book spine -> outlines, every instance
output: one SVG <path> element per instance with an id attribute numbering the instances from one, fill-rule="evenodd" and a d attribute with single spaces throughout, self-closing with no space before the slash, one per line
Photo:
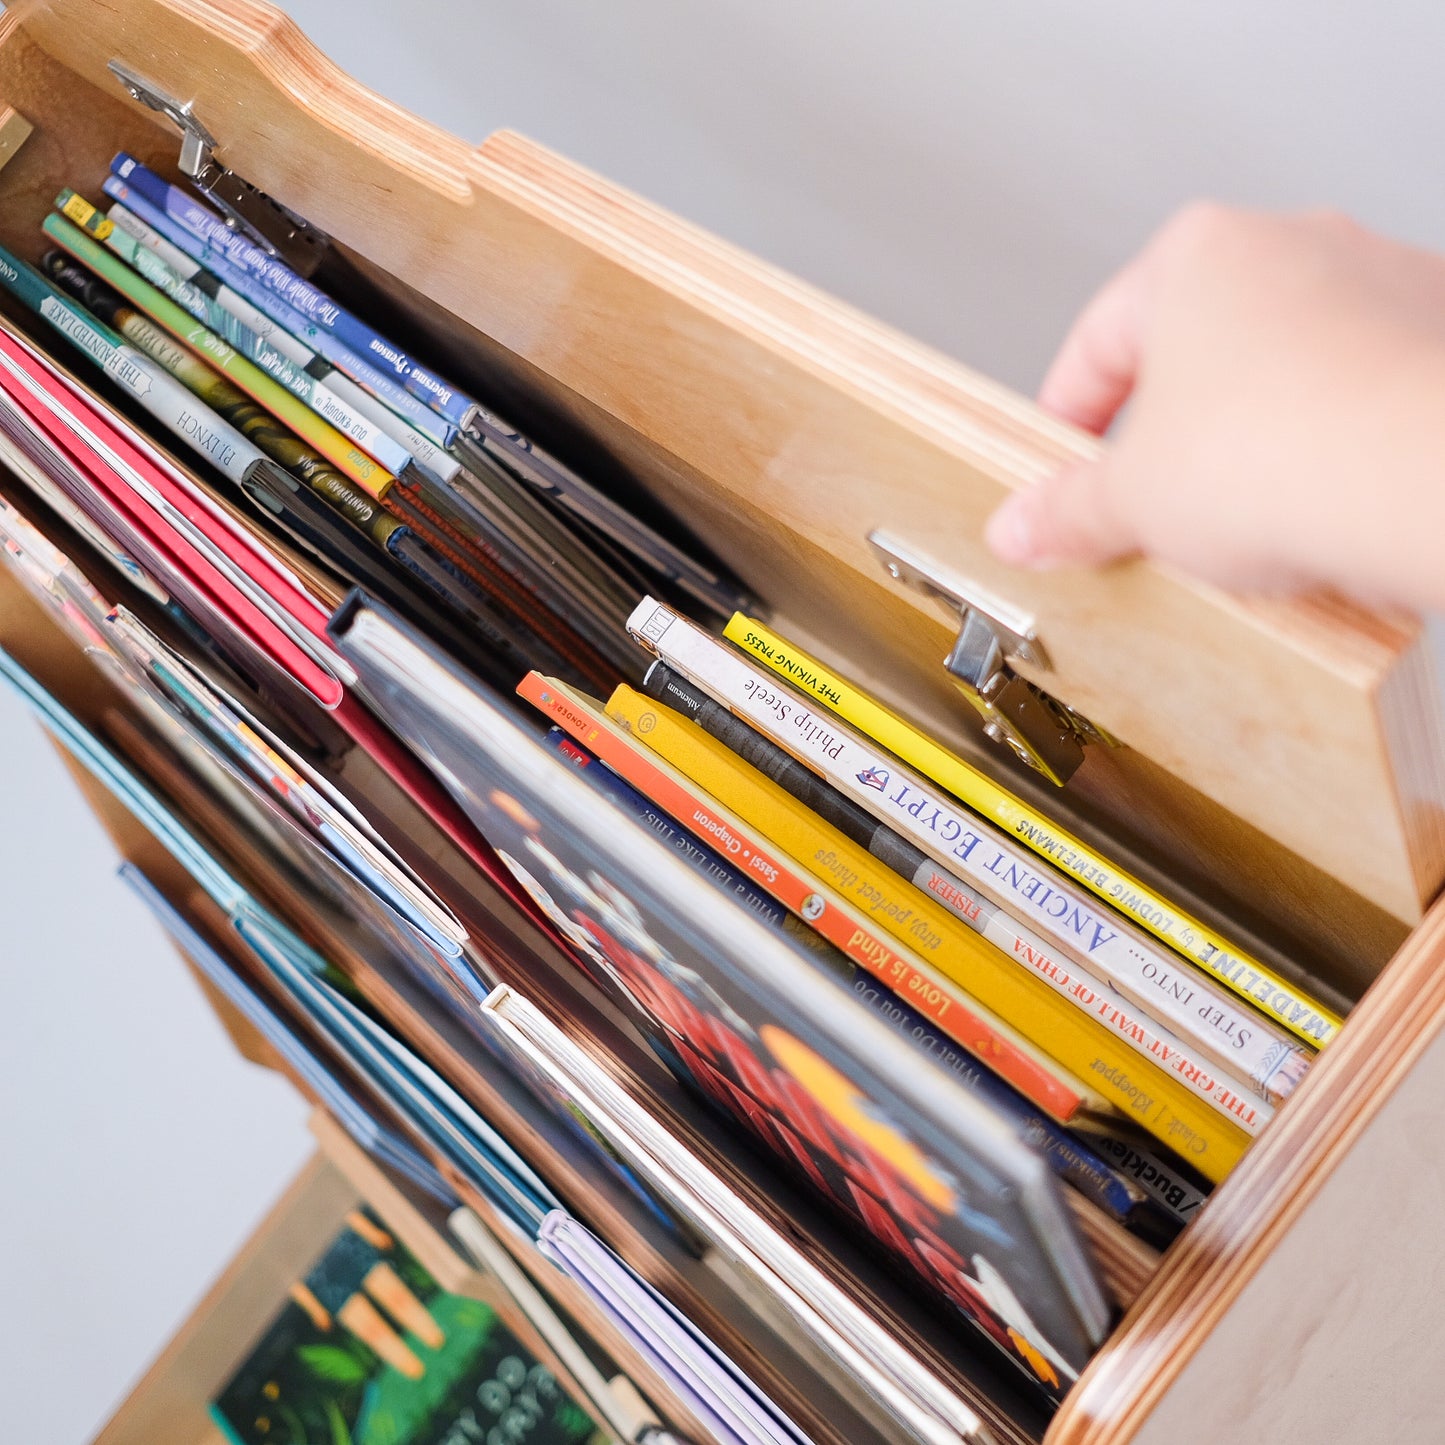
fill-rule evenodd
<path id="1" fill-rule="evenodd" d="M 123 234 L 139 248 L 151 253 L 196 291 L 214 300 L 216 305 L 295 365 L 324 384 L 340 400 L 398 444 L 420 466 L 441 482 L 449 482 L 461 470 L 461 463 L 438 444 L 403 419 L 271 317 L 250 302 L 116 200 L 108 213 L 117 234 Z M 119 251 L 113 236 L 106 241 Z"/>
<path id="2" fill-rule="evenodd" d="M 721 813 L 704 795 L 661 769 L 620 728 L 552 680 L 530 672 L 518 687 L 519 694 L 695 835 L 734 860 L 783 906 L 805 918 L 824 938 L 896 992 L 906 995 L 922 1014 L 1055 1119 L 1066 1123 L 1092 1104 L 1093 1096 L 1012 1038 L 1012 1031 L 998 1030 L 949 983 L 898 952 L 849 912 L 833 903 L 809 880 L 792 869 L 782 857 Z"/>
<path id="3" fill-rule="evenodd" d="M 110 610 L 110 602 L 101 596 L 69 557 L 33 527 L 24 515 L 0 496 L 0 554 L 31 593 L 48 607 L 71 635 L 88 647 L 104 640 L 103 622 Z"/>
<path id="4" fill-rule="evenodd" d="M 468 628 L 470 642 L 483 644 L 493 659 L 520 673 L 540 654 L 553 660 L 553 666 L 566 667 L 567 663 L 536 637 L 518 630 L 515 617 L 497 605 L 495 599 L 477 587 L 449 556 L 438 549 L 430 536 L 420 536 L 409 526 L 403 526 L 387 539 L 387 552 L 438 599 Z"/>
<path id="5" fill-rule="evenodd" d="M 142 277 L 233 345 L 241 349 L 243 340 L 255 336 L 239 320 L 219 306 L 210 295 L 167 265 L 158 256 L 142 247 L 128 234 L 113 229 L 105 239 L 106 246 Z"/>
<path id="6" fill-rule="evenodd" d="M 197 293 L 211 300 L 243 326 L 272 345 L 296 365 L 305 368 L 317 361 L 316 354 L 260 309 L 254 306 L 126 206 L 116 200 L 107 214 L 115 229 L 106 239 L 107 244 L 131 264 L 141 269 L 132 256 L 132 250 L 148 252 Z M 129 245 L 121 245 L 122 236 Z"/>
<path id="7" fill-rule="evenodd" d="M 952 873 L 966 877 L 977 892 L 1048 942 L 1048 953 L 1061 955 L 1096 981 L 1100 979 L 1170 1030 L 1191 1040 L 1194 1049 L 1241 1079 L 1264 1100 L 1284 1098 L 1307 1069 L 1310 1055 L 1262 1015 L 1243 1008 L 1208 979 L 1188 969 L 1120 917 L 1094 903 L 987 824 L 927 788 L 919 779 L 844 725 L 824 719 L 740 655 L 650 599 L 635 611 L 628 627 L 636 638 L 645 628 L 657 633 L 652 648 L 662 659 Z M 1010 948 L 1021 961 L 1034 966 L 1027 942 Z M 1236 1095 L 1235 1105 L 1245 1126 L 1249 1100 Z"/>
<path id="8" fill-rule="evenodd" d="M 59 194 L 54 203 L 55 209 L 93 236 L 98 240 L 106 240 L 113 229 L 113 223 L 81 197 L 66 187 Z"/>
<path id="9" fill-rule="evenodd" d="M 69 222 L 52 213 L 43 223 L 45 233 L 79 262 L 121 293 L 125 298 L 221 372 L 351 479 L 380 500 L 395 482 L 395 477 L 217 336 Z"/>
<path id="10" fill-rule="evenodd" d="M 584 643 L 593 659 L 605 659 L 616 672 L 625 672 L 631 664 L 629 643 L 621 629 L 619 610 L 591 588 L 601 577 L 585 573 L 578 562 L 561 551 L 574 539 L 533 529 L 530 520 L 469 472 L 459 476 L 451 488 L 439 483 L 419 489 L 438 514 L 448 518 L 472 544 L 515 580 L 519 593 L 535 598 L 542 612 L 567 621 L 573 631 L 573 642 Z M 534 505 L 531 495 L 509 476 L 528 506 Z"/>
<path id="11" fill-rule="evenodd" d="M 941 1064 L 965 1086 L 1009 1119 L 1021 1139 L 1035 1149 L 1055 1173 L 1120 1222 L 1129 1222 L 1148 1192 L 1111 1167 L 1100 1154 L 1039 1111 L 914 1010 L 815 934 L 816 944 L 830 953 L 829 963 L 870 1011 L 886 1020 L 922 1052 Z M 796 937 L 800 921 L 711 848 L 695 840 L 687 830 L 570 737 L 562 728 L 553 726 L 545 737 L 548 745 L 587 774 L 599 788 L 755 914 Z"/>
<path id="12" fill-rule="evenodd" d="M 203 289 L 187 281 L 129 235 L 114 229 L 106 239 L 107 246 L 146 280 L 197 319 L 393 473 L 406 466 L 411 459 L 407 451 L 335 394 L 325 382 L 317 379 L 252 330 Z"/>
<path id="13" fill-rule="evenodd" d="M 137 311 L 126 306 L 122 298 L 86 269 L 57 252 L 45 260 L 51 276 L 80 302 L 100 314 L 171 377 L 205 403 L 202 421 L 213 411 L 270 459 L 300 480 L 343 517 L 376 542 L 383 544 L 399 524 L 370 497 L 329 465 L 324 458 L 285 429 L 273 417 L 222 376 Z M 249 494 L 254 473 L 249 465 L 240 481 Z M 197 447 L 204 439 L 198 434 L 190 442 Z"/>
<path id="14" fill-rule="evenodd" d="M 252 465 L 262 460 L 261 452 L 234 428 L 199 403 L 188 390 L 145 355 L 125 343 L 122 337 L 92 318 L 37 273 L 0 248 L 0 279 L 14 294 L 103 369 L 106 374 L 182 442 L 199 453 L 233 482 L 242 482 Z"/>
<path id="15" fill-rule="evenodd" d="M 377 369 L 338 339 L 310 322 L 279 298 L 243 272 L 231 266 L 222 255 L 207 249 L 201 242 L 113 174 L 104 180 L 102 189 L 109 198 L 131 212 L 199 267 L 216 276 L 232 293 L 243 298 L 287 334 L 307 344 L 313 352 L 341 370 L 443 449 L 450 445 L 459 432 L 404 388 L 395 378 Z M 285 351 L 274 334 L 267 337 Z"/>
<path id="16" fill-rule="evenodd" d="M 457 526 L 432 488 L 415 485 L 410 479 L 390 494 L 386 505 L 405 519 L 424 541 L 434 562 L 446 562 L 453 578 L 467 587 L 498 624 L 515 636 L 527 636 L 531 646 L 531 664 L 563 672 L 576 679 L 611 681 L 617 672 L 567 620 L 545 604 L 529 606 L 536 599 L 528 578 L 518 570 L 516 557 L 503 554 L 487 540 Z"/>
<path id="17" fill-rule="evenodd" d="M 156 578 L 132 555 L 117 543 L 56 483 L 37 467 L 33 467 L 23 476 L 26 485 L 79 535 L 134 585 L 163 608 L 170 609 L 174 604 L 169 594 Z"/>
<path id="18" fill-rule="evenodd" d="M 776 927 L 782 927 L 791 916 L 777 901 L 757 887 L 714 850 L 698 842 L 677 822 L 571 738 L 563 728 L 553 726 L 543 740 L 576 767 L 586 773 L 595 786 L 685 858 L 698 871 L 709 877 L 750 911 Z"/>
<path id="19" fill-rule="evenodd" d="M 1253 1005 L 1265 1011 L 1309 1047 L 1318 1048 L 1331 1040 L 1342 1025 L 1341 1017 L 1236 947 L 1020 800 L 872 698 L 753 619 L 738 612 L 723 633 L 735 645 L 998 826 Z"/>
<path id="20" fill-rule="evenodd" d="M 555 505 L 568 511 L 645 563 L 657 576 L 676 585 L 705 606 L 725 614 L 735 607 L 744 589 L 687 554 L 626 509 L 499 420 L 485 413 L 473 430 L 474 444 L 496 463 Z"/>
<path id="21" fill-rule="evenodd" d="M 208 247 L 248 274 L 315 325 L 331 333 L 382 370 L 389 372 L 424 403 L 457 428 L 464 428 L 479 410 L 477 403 L 442 380 L 321 291 L 226 225 L 221 217 L 122 152 L 113 159 L 111 170 Z"/>
<path id="22" fill-rule="evenodd" d="M 1110 1162 L 1113 1169 L 1140 1185 L 1180 1223 L 1187 1224 L 1208 1198 L 1208 1192 L 1186 1177 L 1177 1166 L 1160 1160 L 1157 1155 L 1129 1141 L 1103 1134 L 1093 1137 L 1093 1144 L 1098 1153 Z"/>
<path id="23" fill-rule="evenodd" d="M 877 926 L 967 991 L 969 998 L 1042 1049 L 1074 1075 L 1098 1083 L 1106 1098 L 1164 1143 L 1214 1177 L 1238 1158 L 1254 1128 L 1263 1122 L 1262 1110 L 1249 1108 L 1242 1119 L 1231 1106 L 1235 1091 L 1212 1075 L 1182 1076 L 1136 1048 L 1134 1016 L 1117 1002 L 1098 1014 L 1086 1013 L 1040 978 L 976 936 L 927 896 L 890 877 L 869 856 L 697 728 L 623 686 L 609 700 L 608 714 L 626 722 L 643 742 L 798 865 L 841 894 Z"/>
<path id="24" fill-rule="evenodd" d="M 440 908 L 321 790 L 271 746 L 211 689 L 209 682 L 183 659 L 170 654 L 145 624 L 118 607 L 110 619 L 116 644 L 250 773 L 329 848 L 335 859 L 405 923 L 423 934 L 431 945 L 451 957 L 459 956 L 466 930 Z"/>
<path id="25" fill-rule="evenodd" d="M 905 881 L 920 890 L 1009 957 L 1025 965 L 1082 1012 L 1111 1025 L 1132 1048 L 1171 1072 L 1253 1134 L 1274 1114 L 1269 1102 L 1227 1069 L 1202 1063 L 1199 1050 L 1151 1017 L 1127 1012 L 1116 990 L 1077 965 L 1063 966 L 1043 939 L 930 859 L 918 848 L 843 795 L 741 719 L 659 661 L 644 677 L 644 691 L 686 716 Z M 869 885 L 879 896 L 887 890 L 875 882 Z"/>
<path id="26" fill-rule="evenodd" d="M 119 535 L 174 585 L 183 600 L 199 609 L 214 628 L 240 631 L 323 706 L 335 709 L 343 699 L 343 689 L 318 639 L 326 614 L 292 573 L 276 566 L 266 549 L 233 523 L 219 506 L 207 503 L 155 455 L 133 445 L 107 409 L 76 390 L 43 356 L 12 331 L 0 339 L 13 384 L 6 388 L 7 410 L 14 425 L 23 425 L 28 440 L 74 462 L 60 479 L 105 528 L 120 528 Z"/>
<path id="27" fill-rule="evenodd" d="M 328 386 L 338 397 L 375 423 L 384 433 L 404 448 L 415 464 L 440 483 L 451 483 L 462 469 L 462 464 L 443 447 L 392 411 L 382 402 L 333 365 L 318 356 L 310 363 L 314 374 L 325 377 Z"/>

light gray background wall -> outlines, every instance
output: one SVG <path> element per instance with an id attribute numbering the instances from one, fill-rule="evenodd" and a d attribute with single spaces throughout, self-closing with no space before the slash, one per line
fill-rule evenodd
<path id="1" fill-rule="evenodd" d="M 1445 196 L 1433 147 L 1445 109 L 1435 69 L 1445 26 L 1439 7 L 1413 0 L 1378 7 L 1352 0 L 1262 5 L 1252 0 L 1014 0 L 645 0 L 446 3 L 442 0 L 290 0 L 286 7 L 328 53 L 368 84 L 468 139 L 503 126 L 521 131 L 1009 383 L 1032 387 L 1073 310 L 1172 207 L 1197 194 L 1267 206 L 1334 204 L 1419 241 L 1445 244 Z M 431 41 L 405 38 L 407 20 L 434 27 Z"/>
<path id="2" fill-rule="evenodd" d="M 1259 205 L 1335 205 L 1409 239 L 1445 249 L 1445 194 L 1437 161 L 1445 98 L 1438 76 L 1445 12 L 1420 0 L 1262 5 L 1241 0 L 1159 4 L 1157 0 L 984 4 L 977 0 L 538 0 L 504 5 L 492 0 L 289 0 L 287 7 L 323 50 L 374 88 L 467 138 L 515 127 L 1005 381 L 1031 388 L 1076 307 L 1178 202 L 1200 194 Z M 306 1154 L 299 1104 L 277 1081 L 238 1060 L 141 910 L 112 880 L 114 857 L 32 725 L 9 700 L 0 700 L 4 825 L 0 830 L 0 915 L 6 921 L 0 996 L 0 1362 L 8 1439 L 86 1440 Z"/>

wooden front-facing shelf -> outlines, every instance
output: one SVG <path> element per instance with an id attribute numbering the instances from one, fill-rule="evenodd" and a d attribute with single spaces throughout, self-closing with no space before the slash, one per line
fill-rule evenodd
<path id="1" fill-rule="evenodd" d="M 212 1445 L 225 1439 L 208 1415 L 209 1404 L 288 1296 L 290 1285 L 305 1274 L 339 1231 L 348 1213 L 364 1202 L 352 1182 L 320 1153 L 306 1166 L 96 1440 L 95 1445 Z"/>
<path id="2" fill-rule="evenodd" d="M 1050 1443 L 1272 1439 L 1281 1420 L 1319 1439 L 1405 1438 L 1428 1393 L 1428 1361 L 1445 1333 L 1438 1277 L 1445 1257 L 1420 1218 L 1443 1132 L 1420 1121 L 1443 1062 L 1445 914 L 1426 911 L 1445 874 L 1445 748 L 1426 644 L 1419 624 L 1330 601 L 1246 605 L 1143 564 L 1086 576 L 1020 577 L 994 564 L 979 543 L 981 522 L 1000 496 L 1094 446 L 1015 397 L 524 141 L 503 133 L 474 151 L 361 88 L 322 59 L 277 12 L 245 0 L 33 0 L 0 19 L 0 97 L 37 127 L 0 176 L 0 241 L 30 255 L 38 221 L 61 185 L 93 187 L 118 147 L 167 167 L 177 137 L 122 97 L 105 66 L 116 58 L 186 100 L 221 142 L 226 163 L 334 235 L 448 371 L 589 468 L 630 474 L 680 513 L 757 587 L 785 630 L 998 769 L 998 757 L 971 734 L 939 666 L 949 629 L 934 605 L 889 581 L 865 547 L 868 532 L 882 525 L 1037 616 L 1054 668 L 1035 680 L 1126 741 L 1120 750 L 1097 750 L 1063 794 L 1025 777 L 1013 782 L 1269 958 L 1292 954 L 1352 996 L 1380 977 L 1296 1096 L 1187 1233 L 1071 1395 L 1046 1436 Z M 1406 1433 L 1371 1435 L 1359 1401 L 1389 1411 Z M 1400 1303 L 1413 1312 L 1407 1349 Z"/>
<path id="3" fill-rule="evenodd" d="M 354 1211 L 367 1207 L 445 1290 L 491 1304 L 515 1336 L 585 1408 L 585 1400 L 561 1362 L 488 1273 L 473 1267 L 446 1233 L 435 1201 L 422 1202 L 373 1162 L 329 1115 L 318 1109 L 308 1122 L 319 1148 L 98 1437 L 94 1445 L 215 1445 L 226 1438 L 209 1417 L 208 1407 L 288 1298 L 291 1284 L 305 1276 Z"/>
<path id="4" fill-rule="evenodd" d="M 1045 794 L 1086 833 L 1113 832 L 1147 871 L 1217 894 L 1216 859 L 1234 859 L 1227 902 L 1263 919 L 1349 985 L 1385 961 L 1445 878 L 1445 754 L 1417 701 L 1429 693 L 1429 655 L 1418 623 L 1331 602 L 1240 603 L 1150 566 L 1128 566 L 1095 575 L 1023 576 L 999 567 L 980 544 L 981 522 L 1003 494 L 1096 445 L 1002 389 L 513 135 L 497 134 L 475 150 L 360 87 L 322 58 L 276 10 L 248 0 L 135 0 L 116 10 L 89 0 L 31 0 L 8 11 L 2 99 L 41 127 L 4 172 L 0 239 L 29 248 L 61 170 L 84 187 L 121 144 L 168 167 L 177 152 L 174 130 L 122 97 L 105 65 L 114 57 L 195 106 L 231 166 L 337 238 L 429 340 L 440 369 L 474 381 L 503 410 L 643 481 L 759 586 L 785 628 L 975 750 L 980 744 L 938 664 L 951 638 L 938 607 L 885 575 L 865 540 L 880 525 L 1035 616 L 1054 668 L 1035 679 L 1129 744 L 1095 754 L 1065 795 Z"/>

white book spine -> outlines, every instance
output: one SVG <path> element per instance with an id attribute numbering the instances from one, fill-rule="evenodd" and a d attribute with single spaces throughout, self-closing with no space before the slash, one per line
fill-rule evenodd
<path id="1" fill-rule="evenodd" d="M 337 395 L 350 402 L 356 409 L 372 419 L 386 434 L 401 444 L 423 470 L 443 483 L 450 483 L 461 470 L 462 463 L 442 447 L 413 427 L 339 370 L 332 370 L 326 379 Z"/>
<path id="2" fill-rule="evenodd" d="M 462 464 L 338 371 L 329 368 L 325 380 L 314 380 L 308 401 L 317 412 L 365 448 L 383 438 L 395 444 L 396 451 L 383 445 L 383 454 L 372 452 L 383 465 L 396 472 L 406 465 L 408 457 L 443 482 L 451 481 Z M 218 306 L 294 366 L 306 370 L 318 359 L 315 352 L 293 334 L 231 288 L 213 279 L 210 289 Z M 172 270 L 181 281 L 188 282 L 203 271 L 203 267 L 117 201 L 107 214 L 117 228 Z M 275 375 L 277 369 L 253 354 L 250 358 Z"/>
<path id="3" fill-rule="evenodd" d="M 1090 976 L 1107 999 L 1124 995 L 1214 1063 L 1213 1071 L 1169 1054 L 1169 1045 L 1159 1038 L 1160 1053 L 1136 1037 L 1149 1021 L 1130 1017 L 1130 1028 L 1114 1027 L 1186 1082 L 1198 1070 L 1197 1086 L 1210 1083 L 1236 1101 L 1241 1124 L 1250 1109 L 1287 1096 L 1307 1068 L 1310 1055 L 1279 1029 L 1247 1009 L 1173 955 L 1164 953 L 1122 918 L 1103 908 L 957 803 L 940 796 L 899 763 L 831 717 L 822 715 L 716 639 L 649 597 L 629 617 L 629 631 L 644 646 L 947 869 L 965 878 L 981 895 L 1011 916 L 1016 932 L 1011 941 L 993 940 L 1022 964 L 1039 971 L 1039 960 L 1020 950 L 1020 937 L 1052 940 L 1041 951 L 1045 972 L 1062 969 L 1048 954 L 1059 952 L 1073 965 L 1066 991 Z M 1231 1081 L 1246 1080 L 1243 1096 L 1213 1075 L 1226 1069 Z"/>
<path id="4" fill-rule="evenodd" d="M 953 873 L 929 862 L 910 880 L 1009 957 L 1022 964 L 1081 1011 L 1097 1019 L 1138 1052 L 1175 1075 L 1194 1092 L 1253 1136 L 1274 1116 L 1273 1105 L 1221 1063 L 1200 1063 L 1201 1051 L 1192 1048 L 1139 1006 L 1137 1010 L 1124 992 L 1074 961 L 1060 962 L 1049 945 L 1002 908 L 977 898 Z"/>

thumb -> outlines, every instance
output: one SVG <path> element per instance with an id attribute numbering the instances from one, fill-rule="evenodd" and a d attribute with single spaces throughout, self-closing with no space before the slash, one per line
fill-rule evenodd
<path id="1" fill-rule="evenodd" d="M 1120 518 L 1109 487 L 1107 459 L 1071 465 L 1026 490 L 1010 496 L 990 517 L 983 532 L 986 543 L 998 559 L 1015 566 L 1042 569 L 1066 566 L 1095 566 L 1127 556 L 1138 550 L 1138 541 L 1125 519 Z"/>

